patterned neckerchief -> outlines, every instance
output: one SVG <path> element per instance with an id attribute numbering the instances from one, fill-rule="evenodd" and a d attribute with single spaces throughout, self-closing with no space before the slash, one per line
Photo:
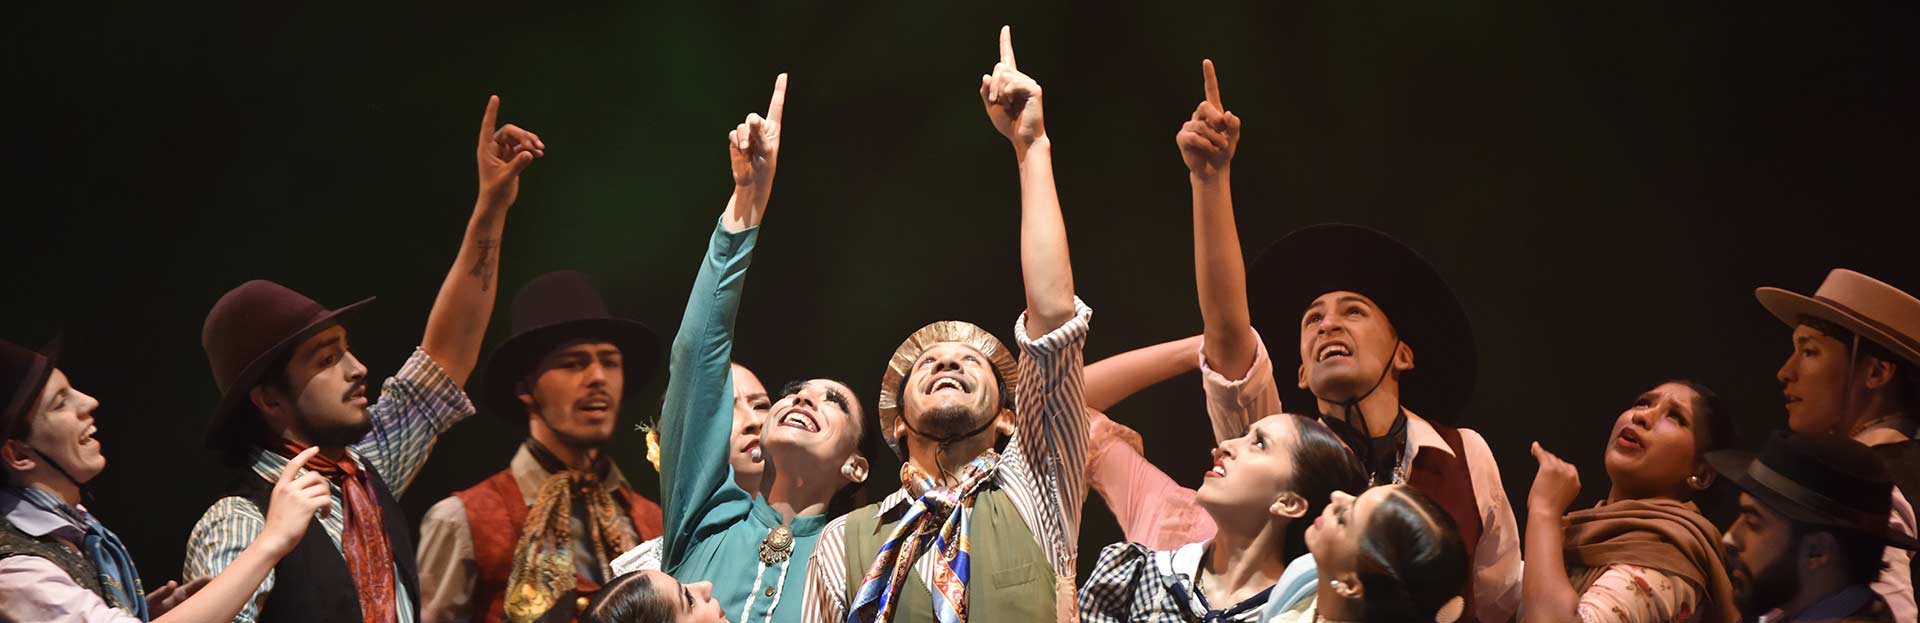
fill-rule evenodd
<path id="1" fill-rule="evenodd" d="M 109 606 L 121 609 L 143 621 L 148 619 L 149 615 L 138 573 L 127 549 L 116 534 L 109 530 L 87 511 L 71 506 L 52 494 L 32 487 L 14 487 L 6 490 L 29 504 L 68 523 L 83 536 L 79 544 L 83 554 L 94 567 L 104 592 L 103 599 Z"/>
<path id="2" fill-rule="evenodd" d="M 981 485 L 990 481 L 1001 458 L 996 451 L 990 450 L 967 464 L 954 487 L 937 487 L 933 479 L 909 462 L 901 468 L 901 479 L 914 501 L 880 549 L 874 562 L 865 576 L 848 614 L 849 623 L 891 621 L 898 595 L 915 561 L 930 540 L 938 559 L 932 582 L 935 615 L 941 623 L 962 623 L 967 620 L 967 598 L 969 578 L 969 533 L 972 505 Z"/>

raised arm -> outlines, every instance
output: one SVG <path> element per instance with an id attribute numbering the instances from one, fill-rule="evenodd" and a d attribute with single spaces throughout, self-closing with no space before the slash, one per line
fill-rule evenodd
<path id="1" fill-rule="evenodd" d="M 496 129 L 499 98 L 490 96 L 480 127 L 476 150 L 479 178 L 479 193 L 454 264 L 442 284 L 429 315 L 422 347 L 456 385 L 463 385 L 475 366 L 495 300 L 499 249 L 507 211 L 517 198 L 519 176 L 535 158 L 544 157 L 544 143 L 534 134 L 511 124 Z"/>
<path id="2" fill-rule="evenodd" d="M 1525 541 L 1522 599 L 1518 615 L 1521 623 L 1543 623 L 1580 620 L 1577 611 L 1580 598 L 1566 573 L 1563 551 L 1565 538 L 1562 517 L 1579 492 L 1580 484 L 1576 468 L 1544 449 L 1535 441 L 1531 451 L 1540 465 L 1528 497 L 1529 518 Z"/>
<path id="3" fill-rule="evenodd" d="M 670 354 L 669 379 L 660 425 L 661 479 L 665 530 L 661 550 L 662 569 L 671 573 L 686 559 L 693 535 L 729 481 L 726 454 L 730 441 L 732 415 L 731 350 L 737 310 L 771 184 L 779 139 L 779 121 L 784 101 L 786 75 L 778 76 L 767 118 L 752 113 L 727 136 L 735 189 L 713 233 L 696 277 Z"/>
<path id="4" fill-rule="evenodd" d="M 1027 304 L 1027 332 L 1034 337 L 1052 332 L 1074 316 L 1074 291 L 1066 233 L 1054 182 L 1050 144 L 1044 128 L 1041 86 L 1017 68 L 1009 27 L 1003 26 L 1000 35 L 1000 59 L 990 75 L 983 75 L 979 91 L 989 117 L 996 129 L 1013 144 L 1019 171 L 1021 190 L 1021 261 Z"/>
<path id="5" fill-rule="evenodd" d="M 1204 322 L 1205 354 L 1209 367 L 1231 379 L 1242 379 L 1254 362 L 1257 339 L 1251 327 L 1246 290 L 1245 267 L 1233 212 L 1230 184 L 1230 166 L 1240 135 L 1240 120 L 1223 107 L 1212 61 L 1202 60 L 1205 96 L 1175 138 L 1190 175 L 1193 207 L 1194 260 L 1199 304 Z"/>
<path id="6" fill-rule="evenodd" d="M 1086 407 L 1099 412 L 1106 412 L 1123 400 L 1137 392 L 1185 373 L 1193 371 L 1198 367 L 1197 353 L 1203 336 L 1193 336 L 1125 352 L 1087 365 L 1084 371 Z"/>

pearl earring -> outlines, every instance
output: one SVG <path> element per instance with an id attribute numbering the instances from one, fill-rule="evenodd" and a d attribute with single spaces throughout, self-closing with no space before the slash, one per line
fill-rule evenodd
<path id="1" fill-rule="evenodd" d="M 1341 591 L 1343 592 L 1347 590 L 1347 586 L 1342 580 L 1330 580 L 1330 586 L 1337 591 Z"/>
<path id="2" fill-rule="evenodd" d="M 761 461 L 763 456 L 761 448 L 755 447 L 749 451 L 750 460 L 757 462 Z"/>
<path id="3" fill-rule="evenodd" d="M 853 480 L 855 476 L 854 469 L 851 465 L 843 465 L 841 471 L 842 475 L 849 480 Z"/>

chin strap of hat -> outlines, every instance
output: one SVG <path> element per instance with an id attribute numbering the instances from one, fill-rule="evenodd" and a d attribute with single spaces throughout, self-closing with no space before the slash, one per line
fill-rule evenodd
<path id="1" fill-rule="evenodd" d="M 903 407 L 898 420 L 905 424 L 911 433 L 936 443 L 935 456 L 936 470 L 941 480 L 946 478 L 944 463 L 941 459 L 949 445 L 954 442 L 971 438 L 990 429 L 997 421 L 998 417 L 988 417 L 980 426 L 964 433 L 942 437 L 927 434 L 913 427 L 909 418 L 907 418 Z"/>
<path id="2" fill-rule="evenodd" d="M 74 485 L 81 495 L 83 503 L 90 504 L 94 501 L 93 491 L 88 485 L 77 480 L 55 460 L 49 455 L 23 440 L 17 440 L 21 446 L 31 450 L 47 465 L 51 467 L 64 478 Z"/>
<path id="3" fill-rule="evenodd" d="M 1345 439 L 1364 467 L 1368 470 L 1370 479 L 1378 481 L 1371 473 L 1374 461 L 1372 439 L 1362 413 L 1358 405 L 1376 391 L 1392 371 L 1392 357 L 1401 343 L 1396 335 L 1396 340 L 1389 352 L 1387 362 L 1381 374 L 1368 390 L 1347 401 L 1330 401 L 1342 409 L 1341 419 L 1323 418 L 1340 424 L 1330 427 L 1335 433 Z M 1396 415 L 1402 407 L 1397 403 L 1395 409 Z"/>

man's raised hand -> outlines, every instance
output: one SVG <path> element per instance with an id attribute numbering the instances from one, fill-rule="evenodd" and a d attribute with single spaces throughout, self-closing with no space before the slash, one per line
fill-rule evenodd
<path id="1" fill-rule="evenodd" d="M 737 193 L 747 192 L 757 207 L 764 207 L 776 169 L 780 142 L 781 126 L 788 75 L 783 72 L 777 76 L 765 118 L 756 113 L 751 113 L 728 134 L 731 169 Z"/>
<path id="2" fill-rule="evenodd" d="M 482 121 L 476 148 L 476 155 L 479 177 L 479 200 L 484 206 L 495 209 L 506 209 L 517 199 L 519 176 L 535 158 L 544 156 L 544 143 L 533 133 L 512 124 L 496 128 L 499 100 L 498 96 L 490 96 Z"/>
<path id="3" fill-rule="evenodd" d="M 1218 83 L 1211 60 L 1203 60 L 1205 99 L 1198 104 L 1191 117 L 1176 135 L 1176 141 L 1183 159 L 1191 174 L 1202 179 L 1211 180 L 1228 171 L 1240 137 L 1241 123 L 1237 116 L 1226 110 L 1221 102 Z"/>
<path id="4" fill-rule="evenodd" d="M 1009 25 L 1002 27 L 999 41 L 1000 59 L 991 74 L 982 76 L 980 94 L 990 119 L 997 130 L 1011 141 L 1020 153 L 1025 153 L 1026 148 L 1045 136 L 1042 106 L 1042 90 L 1035 80 L 1018 70 L 1012 45 Z"/>

